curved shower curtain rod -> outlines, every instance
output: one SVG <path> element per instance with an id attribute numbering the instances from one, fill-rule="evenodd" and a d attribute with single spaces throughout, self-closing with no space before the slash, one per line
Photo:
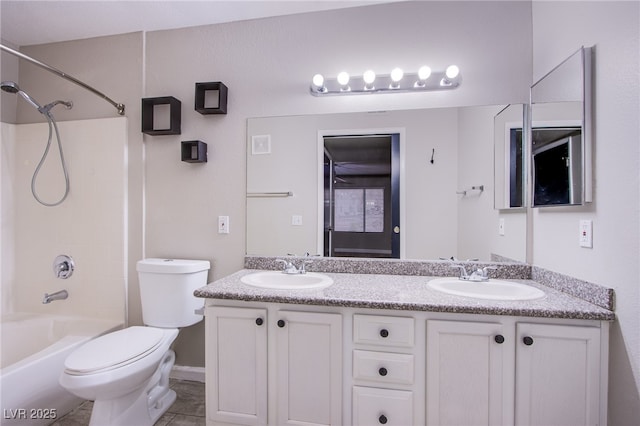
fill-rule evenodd
<path id="1" fill-rule="evenodd" d="M 1 44 L 0 45 L 0 49 L 20 58 L 28 61 L 42 68 L 76 84 L 102 98 L 116 108 L 119 115 L 124 115 L 125 109 L 125 104 L 117 103 L 101 92 L 81 81 L 53 67 L 15 50 Z"/>

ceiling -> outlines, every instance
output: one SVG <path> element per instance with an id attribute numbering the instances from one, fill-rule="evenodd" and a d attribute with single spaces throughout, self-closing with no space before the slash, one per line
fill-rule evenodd
<path id="1" fill-rule="evenodd" d="M 162 30 L 261 18 L 390 2 L 395 0 L 289 0 L 280 1 L 260 0 L 75 0 L 68 1 L 58 0 L 0 0 L 0 34 L 3 41 L 18 46 L 24 46 L 134 32 Z"/>

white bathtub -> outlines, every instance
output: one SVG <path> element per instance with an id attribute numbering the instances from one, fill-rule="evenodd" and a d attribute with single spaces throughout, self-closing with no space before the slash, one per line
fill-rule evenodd
<path id="1" fill-rule="evenodd" d="M 58 382 L 65 358 L 77 347 L 88 340 L 110 331 L 122 328 L 123 322 L 77 317 L 29 314 L 11 314 L 2 316 L 1 329 L 1 346 L 0 395 L 2 410 L 0 414 L 0 425 L 48 425 L 79 404 L 81 400 L 63 389 Z"/>

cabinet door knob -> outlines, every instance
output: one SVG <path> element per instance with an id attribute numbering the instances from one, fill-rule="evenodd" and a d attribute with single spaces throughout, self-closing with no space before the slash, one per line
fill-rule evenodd
<path id="1" fill-rule="evenodd" d="M 389 336 L 389 331 L 386 329 L 381 329 L 379 333 L 381 337 L 386 338 Z"/>
<path id="2" fill-rule="evenodd" d="M 381 367 L 378 372 L 379 372 L 380 377 L 381 376 L 386 376 L 388 373 L 387 369 L 383 367 Z"/>
<path id="3" fill-rule="evenodd" d="M 263 325 L 264 321 L 262 318 L 257 318 L 255 321 L 258 326 L 259 326 Z"/>
<path id="4" fill-rule="evenodd" d="M 380 415 L 378 419 L 379 423 L 382 424 L 386 424 L 388 421 L 387 417 L 384 415 Z"/>
<path id="5" fill-rule="evenodd" d="M 499 344 L 500 344 L 504 343 L 505 339 L 503 335 L 496 335 L 494 338 L 495 342 Z"/>
<path id="6" fill-rule="evenodd" d="M 278 327 L 283 328 L 285 325 L 285 321 L 283 320 L 278 320 L 277 323 Z"/>
<path id="7" fill-rule="evenodd" d="M 533 338 L 529 336 L 527 336 L 523 338 L 523 343 L 528 346 L 531 346 L 534 342 Z"/>

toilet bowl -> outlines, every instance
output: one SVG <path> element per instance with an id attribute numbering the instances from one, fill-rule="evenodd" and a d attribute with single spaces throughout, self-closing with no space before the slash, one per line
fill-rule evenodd
<path id="1" fill-rule="evenodd" d="M 205 284 L 210 262 L 204 261 L 161 259 L 146 259 L 139 262 L 137 266 L 140 280 L 143 320 L 147 326 L 134 326 L 104 335 L 88 342 L 67 357 L 59 382 L 68 391 L 82 398 L 94 401 L 90 426 L 152 426 L 175 400 L 177 395 L 169 387 L 169 376 L 175 360 L 175 353 L 169 348 L 179 333 L 178 328 L 194 324 L 203 318 L 193 311 L 202 305 L 192 294 L 195 289 Z"/>

